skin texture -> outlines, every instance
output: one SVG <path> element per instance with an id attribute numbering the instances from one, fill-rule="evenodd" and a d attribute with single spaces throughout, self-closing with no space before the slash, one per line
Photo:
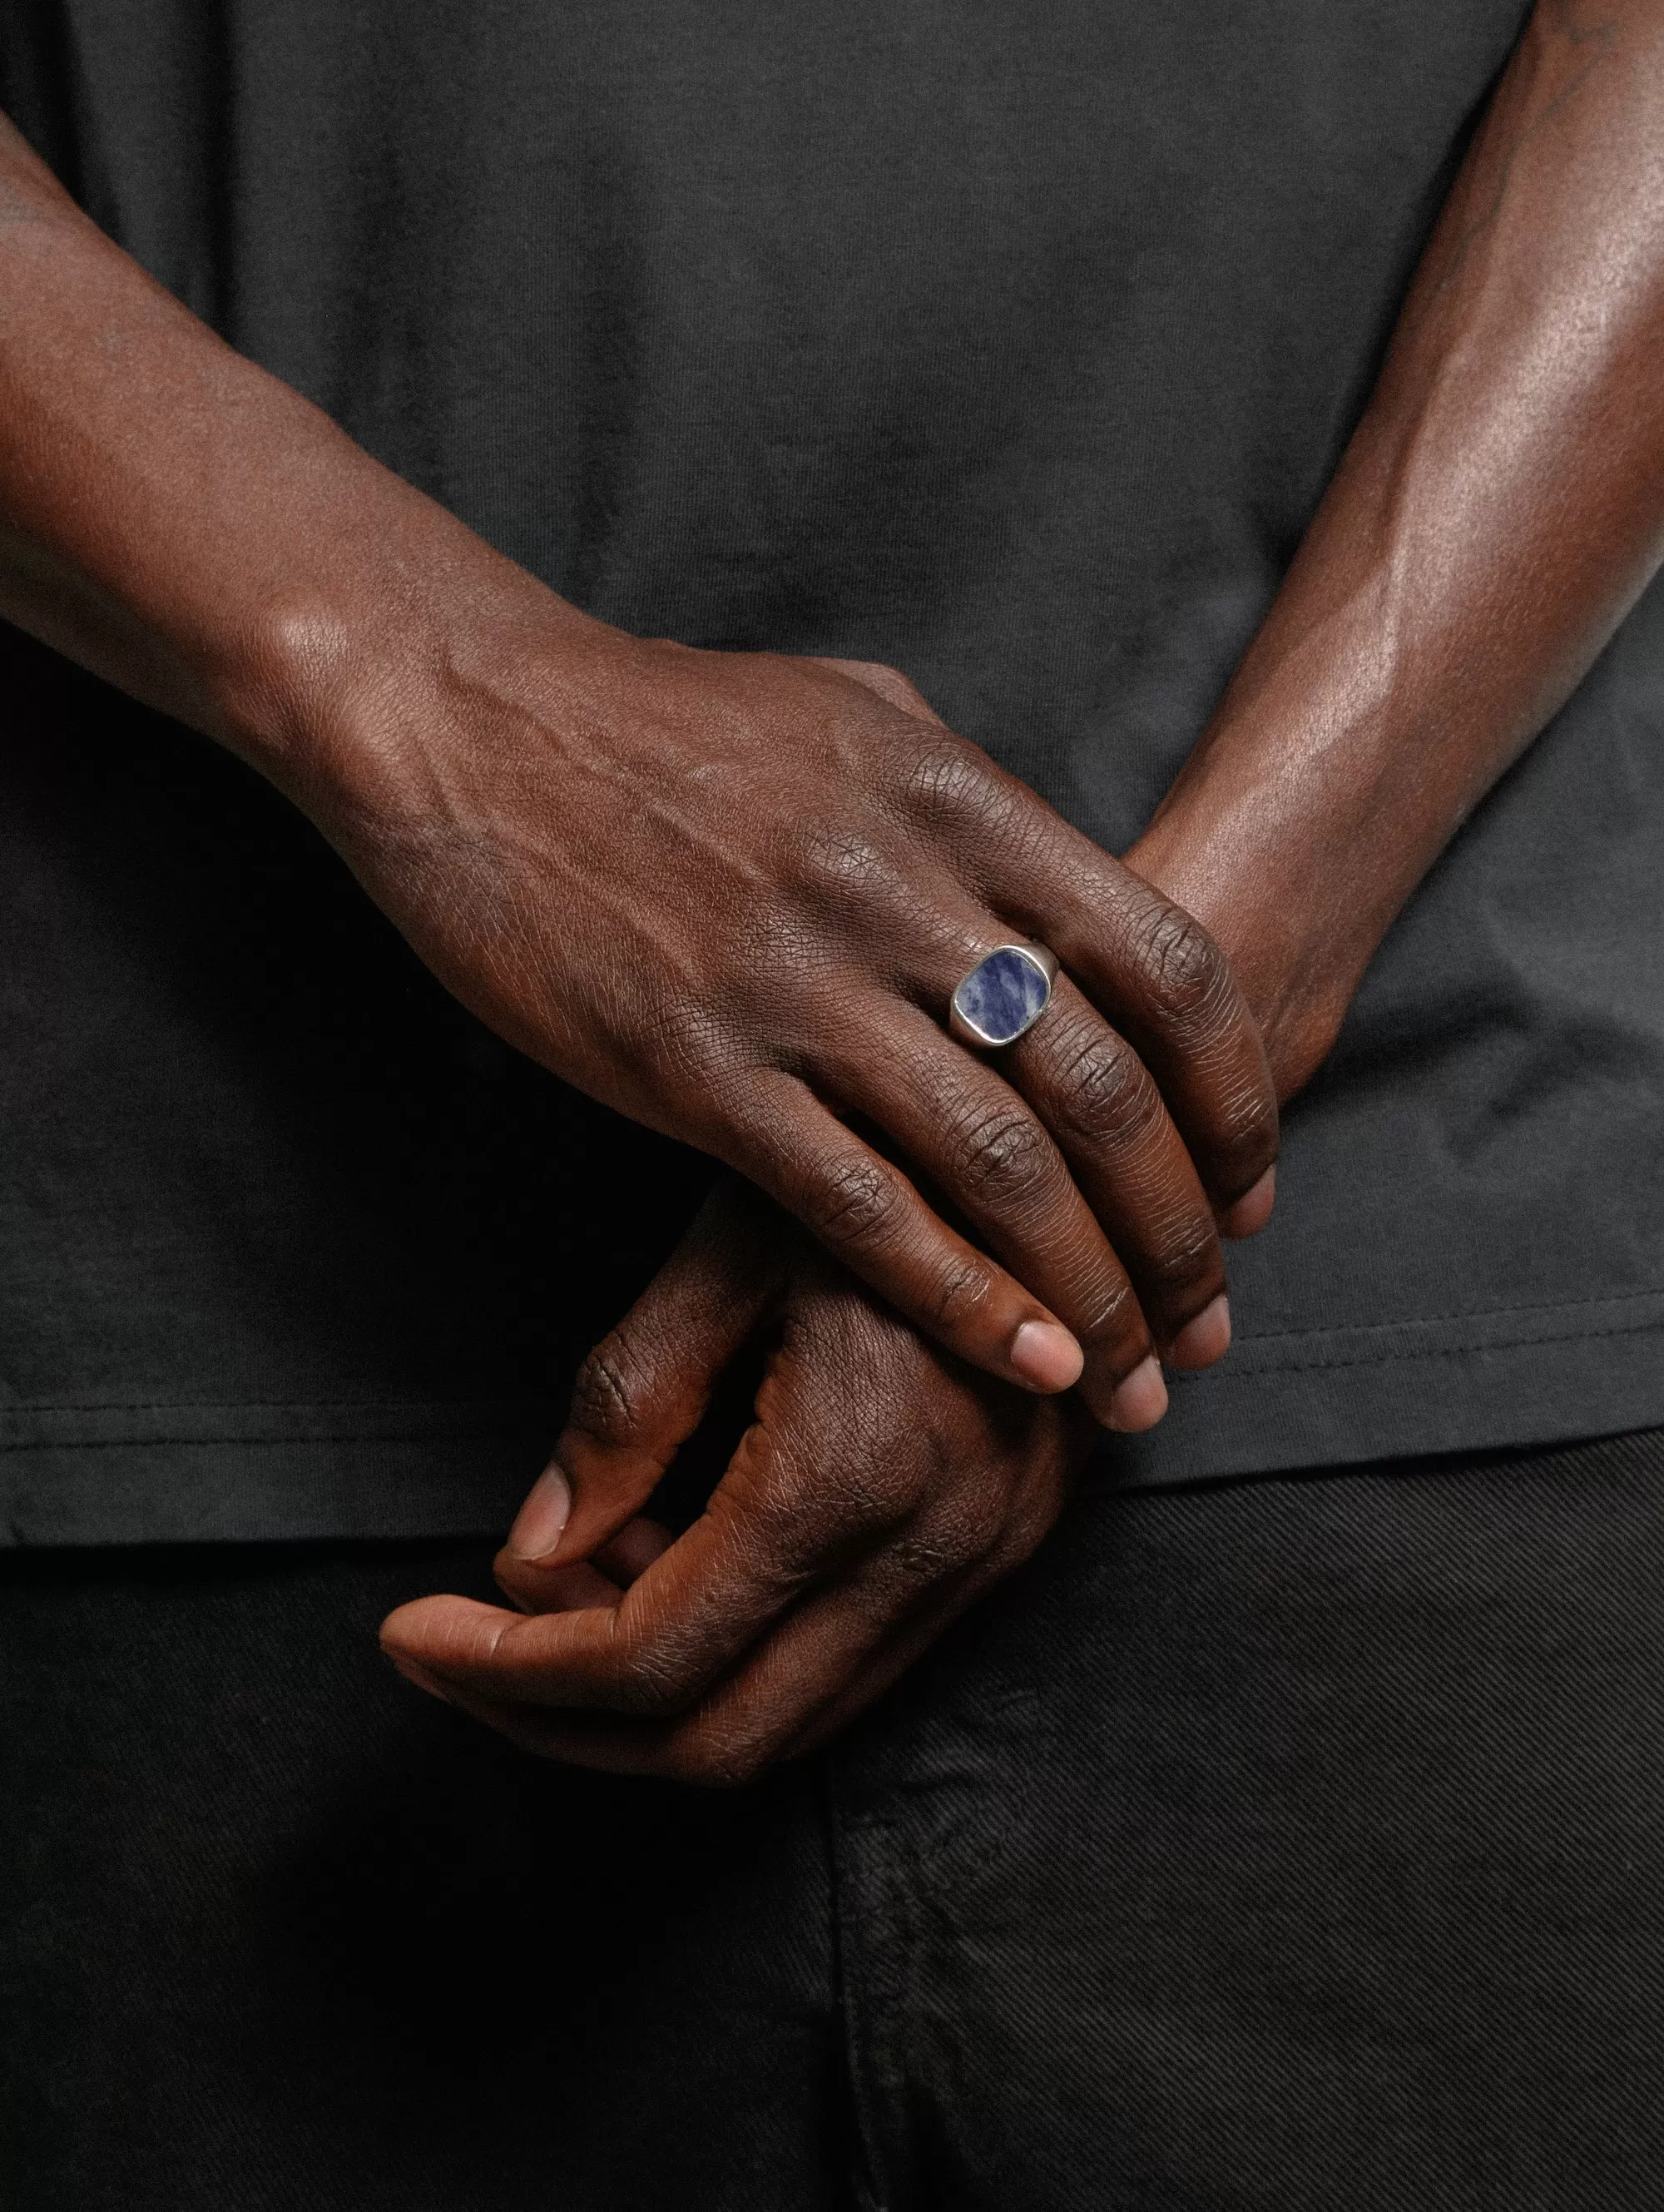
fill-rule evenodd
<path id="1" fill-rule="evenodd" d="M 1129 863 L 1203 920 L 1230 957 L 1263 1027 L 1280 1097 L 1286 1100 L 1319 1066 L 1390 920 L 1470 810 L 1570 693 L 1664 558 L 1664 9 L 1653 0 L 1544 0 L 1501 85 L 1424 256 L 1377 388 L 1266 624 Z M 810 1745 L 871 1697 L 976 1589 L 1022 1557 L 1060 1504 L 1085 1439 L 1050 1407 L 1010 1430 L 1011 1394 L 893 1336 L 857 1291 L 795 1276 L 753 1430 L 701 1525 L 665 1549 L 662 1532 L 629 1519 L 725 1358 L 725 1328 L 751 1310 L 753 1249 L 708 1218 L 601 1354 L 547 1478 L 528 1503 L 499 1571 L 523 1614 L 445 1597 L 401 1608 L 383 1632 L 396 1663 L 534 1747 L 592 1763 L 725 1782 Z M 791 1505 L 839 1422 L 854 1423 L 864 1455 L 852 1476 L 845 1434 L 820 1462 L 859 1502 L 806 1533 Z M 760 1546 L 717 1568 L 732 1483 L 745 1490 Z M 914 1533 L 941 1502 L 956 1534 L 920 1563 Z M 887 1536 L 880 1498 L 908 1505 Z M 701 1610 L 715 1589 L 726 1635 Z"/>
<path id="2" fill-rule="evenodd" d="M 0 611 L 116 683 L 234 748 L 310 814 L 437 975 L 504 1037 L 592 1096 L 744 1173 L 919 1328 L 988 1373 L 1046 1392 L 1074 1385 L 1111 1426 L 1146 1427 L 1165 1405 L 1155 1352 L 1199 1365 L 1229 1341 L 1219 1227 L 1275 1158 L 1277 1108 L 1258 1033 L 1224 958 L 1187 916 L 943 725 L 893 670 L 639 640 L 586 617 L 366 455 L 296 393 L 234 354 L 96 232 L 13 133 L 0 146 Z M 1032 935 L 1052 945 L 1068 971 L 1044 1024 L 994 1066 L 949 1040 L 941 1019 L 956 981 L 994 945 Z"/>

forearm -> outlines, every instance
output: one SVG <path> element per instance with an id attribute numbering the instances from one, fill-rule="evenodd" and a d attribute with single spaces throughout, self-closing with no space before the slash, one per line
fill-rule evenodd
<path id="1" fill-rule="evenodd" d="M 1410 892 L 1468 812 L 1577 684 L 1664 557 L 1664 9 L 1654 0 L 1544 0 L 1506 76 L 1424 257 L 1376 391 L 1269 616 L 1201 740 L 1129 860 L 1196 915 L 1229 951 L 1264 1026 L 1282 1095 L 1298 1088 L 1325 1054 L 1374 950 Z"/>
<path id="2" fill-rule="evenodd" d="M 372 458 L 297 392 L 228 348 L 82 216 L 18 134 L 0 117 L 0 612 L 124 689 L 229 744 L 315 809 L 325 781 L 355 777 L 330 735 L 357 719 L 325 711 L 331 692 L 358 684 L 398 690 L 396 671 L 447 629 L 434 617 L 481 593 L 483 575 L 507 591 L 536 590 L 546 620 L 585 620 Z"/>

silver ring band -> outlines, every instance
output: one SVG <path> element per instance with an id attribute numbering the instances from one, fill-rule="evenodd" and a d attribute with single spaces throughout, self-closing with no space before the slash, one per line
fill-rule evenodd
<path id="1" fill-rule="evenodd" d="M 1015 1043 L 1032 1028 L 1048 1006 L 1059 968 L 1057 959 L 1046 947 L 1029 942 L 999 945 L 984 957 L 959 982 L 950 1000 L 948 1026 L 954 1037 L 976 1051 L 993 1051 Z"/>

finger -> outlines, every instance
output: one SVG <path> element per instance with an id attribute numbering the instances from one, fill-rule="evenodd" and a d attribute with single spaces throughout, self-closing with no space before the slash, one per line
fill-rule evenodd
<path id="1" fill-rule="evenodd" d="M 420 1601 L 391 1618 L 384 1635 L 389 1649 L 460 1688 L 518 1702 L 659 1716 L 685 1710 L 817 1579 L 887 1534 L 887 1515 L 904 1513 L 871 1489 L 816 1480 L 806 1463 L 794 1463 L 794 1448 L 758 1423 L 748 1432 L 704 1515 L 631 1585 L 616 1607 L 522 1615 L 455 1598 Z"/>
<path id="2" fill-rule="evenodd" d="M 495 1659 L 507 1661 L 516 1628 L 543 1625 L 459 1598 L 425 1599 L 391 1617 L 382 1630 L 384 1647 L 407 1679 L 540 1754 L 613 1771 L 716 1784 L 742 1782 L 794 1747 L 823 1710 L 856 1680 L 866 1687 L 869 1668 L 902 1616 L 925 1605 L 918 1592 L 858 1574 L 781 1623 L 748 1658 L 736 1679 L 661 1712 L 598 1707 L 586 1694 L 562 1699 L 559 1680 L 541 1679 L 532 1686 L 517 1667 L 481 1658 L 489 1642 Z M 935 1586 L 932 1634 L 986 1585 L 967 1570 L 950 1587 Z"/>
<path id="3" fill-rule="evenodd" d="M 1153 1352 L 1181 1366 L 1208 1365 L 1230 1341 L 1224 1265 L 1214 1212 L 1156 1082 L 1136 1053 L 1063 976 L 1043 1016 L 1018 1043 L 989 1061 L 941 1034 L 940 1018 L 962 976 L 1001 940 L 999 920 L 965 905 L 956 886 L 944 878 L 906 908 L 908 951 L 893 975 L 920 1011 L 886 1002 L 823 1019 L 823 1074 L 832 1103 L 869 1114 L 962 1212 L 1014 1276 L 1071 1328 L 1085 1355 L 1081 1389 L 1097 1416 L 1115 1429 L 1146 1429 L 1165 1411 L 1166 1394 Z"/>
<path id="4" fill-rule="evenodd" d="M 1025 933 L 1048 945 L 1086 995 L 1133 1046 L 1157 1082 L 1213 1207 L 1224 1212 L 1254 1188 L 1277 1157 L 1278 1127 L 1275 1092 L 1260 1034 L 1224 955 L 1193 919 L 1047 807 L 1026 787 L 985 763 L 968 768 L 962 749 L 944 744 L 940 753 L 911 763 L 902 804 L 927 823 L 962 880 Z"/>
<path id="5" fill-rule="evenodd" d="M 618 1534 L 598 1548 L 594 1562 L 622 1589 L 629 1587 L 675 1540 L 672 1530 L 655 1520 L 641 1516 L 627 1524 Z"/>
<path id="6" fill-rule="evenodd" d="M 392 1617 L 383 1639 L 408 1677 L 479 1718 L 533 1753 L 604 1770 L 717 1785 L 742 1784 L 776 1760 L 810 1749 L 870 1704 L 974 1601 L 1029 1557 L 1060 1511 L 1066 1486 L 1054 1468 L 1051 1479 L 1032 1486 L 1021 1510 L 1003 1516 L 999 1536 L 944 1574 L 938 1563 L 959 1553 L 959 1538 L 922 1526 L 794 1609 L 733 1671 L 689 1711 L 634 1718 L 529 1701 L 521 1685 L 475 1668 L 459 1669 L 434 1654 L 439 1638 L 411 1652 Z M 469 1606 L 463 1600 L 434 1600 L 424 1606 Z"/>
<path id="7" fill-rule="evenodd" d="M 524 1613 L 555 1612 L 616 1606 L 625 1585 L 588 1561 L 577 1559 L 564 1566 L 529 1571 L 507 1553 L 500 1553 L 494 1565 L 495 1577 L 504 1592 Z"/>
<path id="8" fill-rule="evenodd" d="M 963 1210 L 980 1236 L 1071 1330 L 1084 1352 L 1081 1392 L 1098 1418 L 1114 1428 L 1137 1431 L 1159 1419 L 1166 1402 L 1150 1328 L 1133 1281 L 1045 1122 L 1005 1077 L 1016 1054 L 986 1061 L 949 1037 L 920 1011 L 895 1006 L 878 1017 L 876 1030 L 864 1036 L 859 1062 L 831 1060 L 829 1079 L 860 1105 Z M 1197 1299 L 1166 1334 L 1169 1337 L 1224 1286 L 1212 1218 L 1175 1133 L 1165 1124 L 1183 1169 L 1180 1192 L 1193 1195 L 1216 1263 L 1212 1282 L 1197 1285 Z M 1172 1193 L 1153 1193 L 1148 1176 L 1137 1192 L 1119 1194 L 1113 1212 L 1136 1234 L 1139 1251 L 1157 1240 L 1160 1225 L 1138 1222 L 1139 1209 L 1156 1194 L 1169 1215 L 1175 1206 Z M 1104 1162 L 1099 1192 L 1109 1191 L 1116 1163 Z M 1145 1075 L 1144 1091 L 1160 1114 L 1160 1097 Z M 1038 1028 L 1054 1018 L 1049 1008 Z"/>
<path id="9" fill-rule="evenodd" d="M 1060 976 L 1051 1003 L 1035 1025 L 1002 1056 L 1001 1065 L 1051 1133 L 1084 1200 L 1114 1245 L 1163 1358 L 1179 1367 L 1203 1367 L 1222 1355 L 1230 1341 L 1226 1276 L 1218 1226 L 1190 1156 L 1150 1073 L 1132 1047 L 1110 1027 L 1066 976 Z"/>
<path id="10" fill-rule="evenodd" d="M 1131 1042 L 1156 1079 L 1212 1204 L 1224 1212 L 1255 1188 L 1275 1161 L 1280 1136 L 1276 1093 L 1260 1033 L 1223 953 L 1191 917 L 1124 870 L 1120 880 L 1138 889 L 1112 910 L 1108 907 L 1110 859 L 1083 839 L 1082 881 L 1050 925 L 1060 940 L 1051 947 L 1082 990 Z"/>
<path id="11" fill-rule="evenodd" d="M 674 1542 L 672 1532 L 659 1522 L 643 1517 L 629 1521 L 617 1534 L 598 1546 L 592 1559 L 574 1559 L 564 1565 L 521 1559 L 505 1547 L 494 1560 L 494 1575 L 501 1588 L 525 1612 L 536 1613 L 616 1604 L 630 1584 Z"/>
<path id="12" fill-rule="evenodd" d="M 625 1318 L 588 1356 L 576 1377 L 568 1422 L 550 1464 L 520 1509 L 499 1566 L 515 1595 L 536 1601 L 536 1575 L 582 1559 L 625 1525 L 653 1492 L 677 1451 L 701 1419 L 717 1378 L 754 1333 L 780 1290 L 784 1250 L 756 1195 L 726 1183 L 711 1194 L 670 1259 Z"/>
<path id="13" fill-rule="evenodd" d="M 855 1656 L 853 1679 L 828 1685 L 826 1661 L 840 1669 L 852 1660 L 828 1650 L 820 1618 L 810 1624 L 821 1664 L 801 1669 L 794 1621 L 781 1630 L 782 1645 L 768 1644 L 748 1667 L 735 1692 L 683 1715 L 656 1719 L 531 1705 L 440 1677 L 395 1653 L 392 1663 L 417 1687 L 465 1712 L 533 1755 L 603 1771 L 717 1787 L 741 1785 L 775 1762 L 812 1750 L 876 1699 L 999 1575 L 992 1570 L 968 1576 L 878 1644 L 864 1661 Z"/>
<path id="14" fill-rule="evenodd" d="M 1120 944 L 1089 934 L 1090 909 L 1077 907 L 1066 939 L 1078 981 L 1114 1017 L 1120 1009 L 1124 1028 L 1160 1084 L 1213 1204 L 1224 1212 L 1261 1186 L 1278 1158 L 1280 1128 L 1276 1091 L 1261 1036 L 1227 960 L 1199 922 L 1163 895 L 1136 878 L 1144 895 L 1126 914 Z M 1133 981 L 1117 988 L 1117 977 L 1129 969 Z M 1099 876 L 1107 870 L 1108 855 L 1099 855 Z"/>
<path id="15" fill-rule="evenodd" d="M 812 1749 L 872 1703 L 976 1600 L 1023 1564 L 1055 1524 L 1068 1495 L 1071 1464 L 1061 1453 L 1048 1447 L 1001 1470 L 996 1534 L 965 1552 L 963 1564 L 943 1573 L 917 1574 L 917 1557 L 960 1552 L 957 1530 L 922 1516 L 904 1538 L 877 1552 L 848 1577 L 810 1595 L 720 1684 L 688 1724 L 672 1733 L 672 1750 L 685 1779 L 722 1779 Z M 700 1759 L 716 1762 L 714 1775 L 693 1771 Z"/>
<path id="16" fill-rule="evenodd" d="M 926 1499 L 940 1529 L 940 1572 L 951 1572 L 986 1546 L 975 1501 L 987 1486 L 980 1469 L 954 1470 L 945 1495 L 936 1430 L 893 1423 L 892 1408 L 919 1402 L 920 1349 L 903 1326 L 855 1297 L 807 1297 L 787 1314 L 786 1333 L 758 1395 L 757 1413 L 700 1520 L 644 1571 L 615 1608 L 519 1617 L 458 1599 L 422 1601 L 387 1623 L 388 1649 L 468 1691 L 527 1702 L 665 1715 L 687 1709 L 813 1585 L 843 1574 L 915 1520 Z M 853 1373 L 862 1378 L 859 1401 L 845 1404 L 839 1380 Z M 938 1371 L 937 1386 L 963 1393 Z M 923 1569 L 926 1555 L 914 1544 L 910 1553 Z"/>
<path id="17" fill-rule="evenodd" d="M 1269 1167 L 1251 1189 L 1231 1206 L 1224 1210 L 1219 1219 L 1220 1234 L 1229 1239 L 1243 1239 L 1255 1235 L 1267 1224 L 1274 1206 L 1276 1185 L 1276 1168 Z"/>
<path id="18" fill-rule="evenodd" d="M 1084 1357 L 1074 1335 L 1046 1305 L 1005 1270 L 944 1223 L 903 1172 L 865 1143 L 794 1078 L 779 1077 L 755 1090 L 743 1123 L 744 1156 L 732 1160 L 801 1221 L 831 1254 L 920 1330 L 969 1364 L 1031 1391 L 1051 1395 L 1072 1388 L 1081 1375 Z"/>

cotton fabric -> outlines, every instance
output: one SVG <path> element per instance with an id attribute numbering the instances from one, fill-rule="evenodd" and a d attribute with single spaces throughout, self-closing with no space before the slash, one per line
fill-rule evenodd
<path id="1" fill-rule="evenodd" d="M 944 715 L 1112 850 L 1133 839 L 1182 761 L 1270 600 L 1363 403 L 1424 237 L 1525 14 L 1523 0 L 873 1 L 831 11 L 750 0 L 11 0 L 0 20 L 0 98 L 99 222 L 194 309 L 504 550 L 600 617 L 703 646 L 851 655 L 898 664 Z M 707 1166 L 579 1100 L 450 1004 L 303 820 L 214 749 L 13 637 L 0 643 L 0 1524 L 21 1542 L 434 1534 L 502 1523 L 556 1433 L 574 1360 L 629 1303 L 697 1202 Z M 1289 1115 L 1275 1227 L 1230 1260 L 1236 1345 L 1218 1369 L 1175 1380 L 1172 1413 L 1148 1439 L 1103 1448 L 1120 1477 L 1158 1482 L 1566 1437 L 1664 1420 L 1664 591 L 1649 592 L 1555 726 L 1474 815 L 1382 946 L 1327 1066 Z"/>

